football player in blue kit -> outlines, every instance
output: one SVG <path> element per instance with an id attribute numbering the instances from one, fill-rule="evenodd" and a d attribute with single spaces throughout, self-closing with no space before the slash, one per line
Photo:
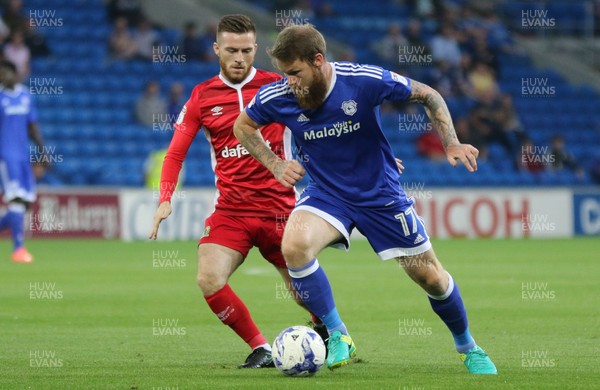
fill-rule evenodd
<path id="1" fill-rule="evenodd" d="M 17 83 L 17 73 L 15 65 L 8 61 L 1 61 L 0 67 L 0 189 L 3 193 L 3 198 L 7 205 L 7 211 L 0 219 L 0 230 L 10 229 L 14 247 L 11 258 L 16 263 L 29 263 L 33 262 L 33 257 L 24 246 L 24 217 L 27 207 L 36 200 L 35 185 L 35 178 L 32 170 L 29 143 L 29 137 L 36 143 L 38 152 L 44 154 L 43 140 L 37 125 L 37 114 L 28 90 L 24 85 Z"/>
<path id="2" fill-rule="evenodd" d="M 454 167 L 460 162 L 471 172 L 477 171 L 478 149 L 468 144 L 461 144 L 457 138 L 447 106 L 438 92 L 424 84 L 376 66 L 326 61 L 326 40 L 312 25 L 289 26 L 281 31 L 269 53 L 285 76 L 282 80 L 263 86 L 238 118 L 234 126 L 234 134 L 251 154 L 270 170 L 283 185 L 292 186 L 308 171 L 311 180 L 298 200 L 285 229 L 282 245 L 282 251 L 295 287 L 306 304 L 326 325 L 329 335 L 327 366 L 331 369 L 347 364 L 356 352 L 356 348 L 336 308 L 330 284 L 316 257 L 323 248 L 330 246 L 348 249 L 350 233 L 355 227 L 365 236 L 381 260 L 396 259 L 412 279 L 425 290 L 433 309 L 448 327 L 454 339 L 455 347 L 469 372 L 477 374 L 497 374 L 496 368 L 484 350 L 478 346 L 469 331 L 466 312 L 457 284 L 437 259 L 422 221 L 415 211 L 413 200 L 402 191 L 392 150 L 381 129 L 379 107 L 384 100 L 417 102 L 423 105 L 445 148 L 448 161 Z M 299 161 L 282 160 L 273 153 L 262 138 L 259 128 L 273 122 L 281 122 L 291 130 L 299 150 Z"/>

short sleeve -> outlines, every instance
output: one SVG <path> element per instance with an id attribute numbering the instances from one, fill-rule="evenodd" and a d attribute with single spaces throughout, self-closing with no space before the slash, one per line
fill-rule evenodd
<path id="1" fill-rule="evenodd" d="M 275 115 L 276 110 L 275 106 L 271 100 L 279 94 L 275 93 L 281 88 L 282 83 L 272 83 L 261 87 L 257 93 L 247 106 L 245 110 L 247 115 L 255 122 L 261 126 L 271 123 L 277 122 Z"/>
<path id="2" fill-rule="evenodd" d="M 384 70 L 382 76 L 382 78 L 377 80 L 378 82 L 376 88 L 377 93 L 376 100 L 379 105 L 385 100 L 394 101 L 402 101 L 406 100 L 411 96 L 412 92 L 410 79 L 400 75 L 392 71 Z"/>

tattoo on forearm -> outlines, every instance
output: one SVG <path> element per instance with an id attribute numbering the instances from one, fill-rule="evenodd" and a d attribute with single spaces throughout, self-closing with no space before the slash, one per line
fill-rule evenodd
<path id="1" fill-rule="evenodd" d="M 277 157 L 268 147 L 265 142 L 257 131 L 251 133 L 244 131 L 241 134 L 239 139 L 241 144 L 247 149 L 249 153 L 266 167 L 270 169 L 271 166 Z"/>
<path id="2" fill-rule="evenodd" d="M 447 106 L 439 93 L 430 87 L 417 81 L 412 80 L 412 93 L 409 101 L 423 104 L 427 115 L 439 134 L 444 147 L 455 143 L 459 143 Z"/>

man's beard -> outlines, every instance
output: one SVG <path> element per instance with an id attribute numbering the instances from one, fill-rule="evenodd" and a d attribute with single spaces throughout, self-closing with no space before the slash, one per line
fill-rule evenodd
<path id="1" fill-rule="evenodd" d="M 299 106 L 304 109 L 317 109 L 323 102 L 327 93 L 327 87 L 325 78 L 321 72 L 316 69 L 313 73 L 313 81 L 311 85 L 307 87 L 301 87 L 295 90 L 294 92 Z"/>
<path id="2" fill-rule="evenodd" d="M 240 83 L 245 80 L 245 78 L 249 75 L 251 68 L 252 67 L 247 67 L 244 73 L 240 74 L 234 74 L 228 66 L 223 62 L 219 61 L 220 66 L 222 74 L 224 75 L 227 80 L 234 84 L 236 84 Z"/>

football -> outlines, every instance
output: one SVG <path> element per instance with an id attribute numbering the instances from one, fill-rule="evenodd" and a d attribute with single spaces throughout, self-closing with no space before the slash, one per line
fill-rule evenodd
<path id="1" fill-rule="evenodd" d="M 321 337 L 312 329 L 305 326 L 292 326 L 282 331 L 275 340 L 272 347 L 272 356 L 276 367 L 286 376 L 310 376 L 315 374 L 323 365 L 325 361 L 326 351 L 325 345 Z"/>

